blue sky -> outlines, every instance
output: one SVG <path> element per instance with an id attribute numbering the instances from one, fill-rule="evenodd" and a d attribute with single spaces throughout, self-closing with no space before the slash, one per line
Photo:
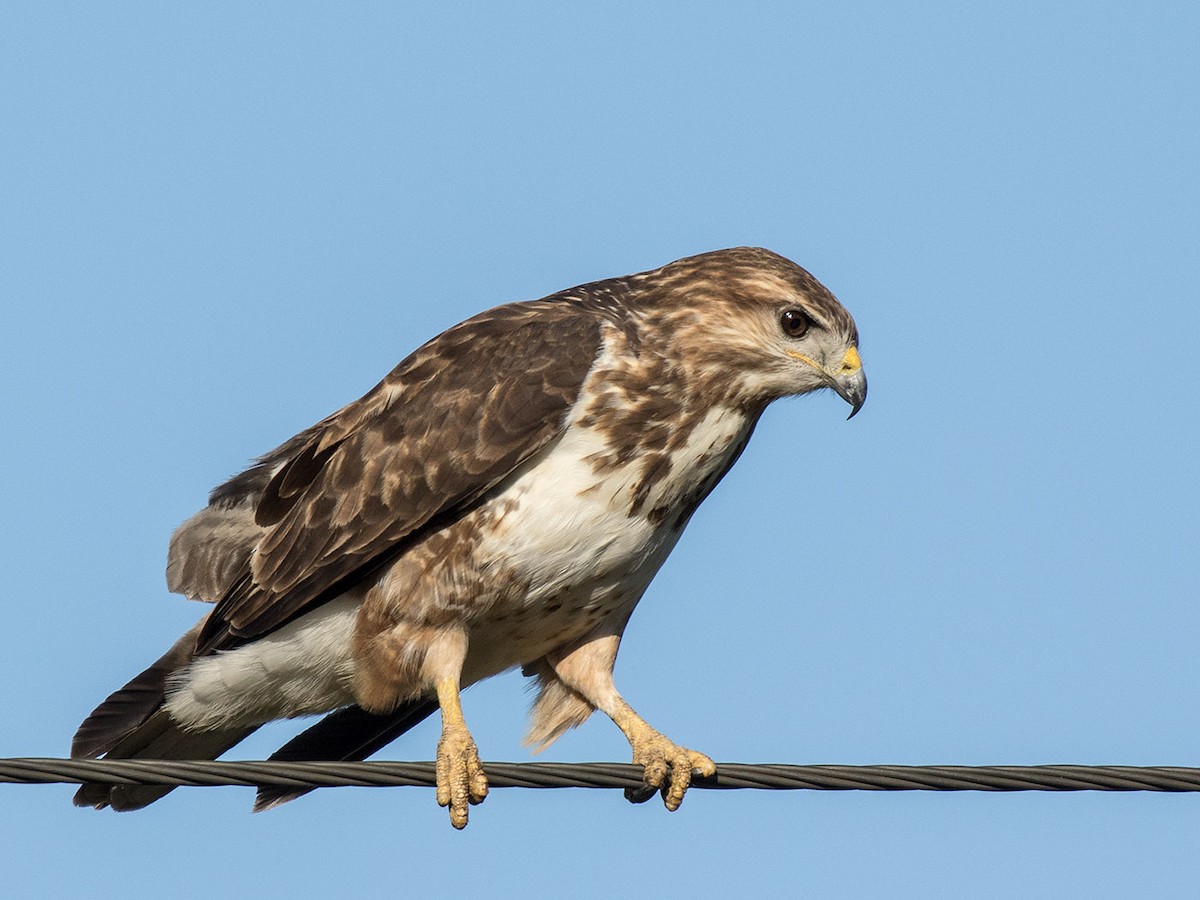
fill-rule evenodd
<path id="1" fill-rule="evenodd" d="M 832 394 L 779 403 L 768 413 L 743 459 L 703 508 L 634 616 L 617 667 L 618 685 L 652 723 L 721 762 L 1200 764 L 1196 503 L 1200 158 L 1200 11 L 1189 3 L 520 4 L 8 4 L 0 29 L 0 386 L 7 423 L 1 447 L 6 626 L 0 633 L 0 756 L 64 755 L 79 719 L 197 618 L 201 609 L 165 591 L 165 539 L 223 477 L 365 390 L 423 340 L 480 309 L 728 245 L 766 245 L 814 271 L 857 316 L 872 397 L 853 423 Z M 839 897 L 1193 896 L 1200 873 L 1200 798 L 1192 796 L 693 792 L 676 815 L 605 792 L 498 791 L 454 834 L 428 791 L 341 789 L 252 817 L 247 789 L 182 789 L 141 814 L 98 814 L 71 808 L 69 787 L 0 787 L 0 871 L 8 896 L 230 896 L 427 893 L 717 896 L 763 892 Z M 464 707 L 485 759 L 521 760 L 527 696 L 517 675 L 472 688 Z M 599 716 L 546 753 L 553 760 L 627 760 L 622 735 Z M 394 759 L 432 759 L 437 729 L 428 722 L 386 751 Z M 295 731 L 296 725 L 267 728 L 232 754 L 261 759 Z"/>

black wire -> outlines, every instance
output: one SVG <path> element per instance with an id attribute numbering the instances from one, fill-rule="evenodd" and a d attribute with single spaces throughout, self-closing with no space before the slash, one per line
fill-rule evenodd
<path id="1" fill-rule="evenodd" d="M 724 763 L 714 777 L 693 779 L 693 787 L 703 789 L 824 790 L 1037 791 L 1138 791 L 1183 792 L 1200 791 L 1200 768 L 1190 767 L 1050 765 L 1038 766 L 863 766 Z M 104 783 L 203 786 L 228 785 L 306 787 L 359 786 L 434 786 L 436 773 L 432 762 L 332 762 L 111 760 L 31 758 L 0 758 L 0 783 L 36 784 L 100 782 Z M 625 788 L 642 786 L 642 768 L 631 764 L 603 763 L 518 763 L 492 762 L 485 765 L 490 787 L 559 788 Z"/>

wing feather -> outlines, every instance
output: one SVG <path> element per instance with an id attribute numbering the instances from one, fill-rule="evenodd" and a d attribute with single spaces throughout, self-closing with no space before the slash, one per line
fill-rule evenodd
<path id="1" fill-rule="evenodd" d="M 577 303 L 537 301 L 492 309 L 449 330 L 415 352 L 366 395 L 307 432 L 308 438 L 279 466 L 266 485 L 254 513 L 256 524 L 266 527 L 241 578 L 233 583 L 208 619 L 197 643 L 200 654 L 233 647 L 273 630 L 340 592 L 429 528 L 440 527 L 472 507 L 523 462 L 558 435 L 601 346 L 601 320 Z"/>

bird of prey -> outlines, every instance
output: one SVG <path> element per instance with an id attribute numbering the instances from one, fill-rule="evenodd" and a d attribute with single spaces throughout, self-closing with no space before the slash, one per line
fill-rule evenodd
<path id="1" fill-rule="evenodd" d="M 408 356 L 367 394 L 287 441 L 211 492 L 208 506 L 179 527 L 171 538 L 166 580 L 172 590 L 216 605 L 147 670 L 105 700 L 80 726 L 71 749 L 74 757 L 214 759 L 269 720 L 326 714 L 271 757 L 288 760 L 362 760 L 440 708 L 442 727 L 436 753 L 437 799 L 458 829 L 488 792 L 487 778 L 459 703 L 462 688 L 517 666 L 538 682 L 527 742 L 544 747 L 600 709 L 623 731 L 645 781 L 629 798 L 639 802 L 660 791 L 668 809 L 677 809 L 693 776 L 714 774 L 713 760 L 673 742 L 641 718 L 614 687 L 613 667 L 626 621 L 697 508 L 739 457 L 765 407 L 776 398 L 832 388 L 858 412 L 867 394 L 854 320 L 832 294 L 801 266 L 762 248 L 734 248 L 681 259 L 653 271 L 586 284 L 534 301 L 503 304 L 452 327 Z M 74 798 L 79 806 L 139 809 L 169 792 L 169 787 L 84 784 Z M 255 809 L 267 808 L 305 793 L 304 789 L 263 787 Z"/>

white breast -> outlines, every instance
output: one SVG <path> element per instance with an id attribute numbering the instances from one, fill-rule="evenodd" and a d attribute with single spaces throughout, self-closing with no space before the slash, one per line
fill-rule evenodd
<path id="1" fill-rule="evenodd" d="M 673 527 L 673 517 L 647 516 L 652 509 L 678 507 L 696 486 L 723 468 L 752 423 L 742 413 L 724 408 L 711 408 L 691 430 L 685 442 L 672 454 L 670 473 L 652 484 L 636 512 L 633 503 L 643 479 L 642 461 L 638 457 L 617 468 L 597 468 L 593 461 L 606 455 L 610 448 L 600 430 L 571 424 L 561 439 L 524 469 L 497 499 L 509 510 L 479 545 L 479 557 L 506 562 L 537 587 L 526 603 L 534 603 L 565 590 L 628 580 L 648 582 L 678 539 L 681 529 Z"/>

